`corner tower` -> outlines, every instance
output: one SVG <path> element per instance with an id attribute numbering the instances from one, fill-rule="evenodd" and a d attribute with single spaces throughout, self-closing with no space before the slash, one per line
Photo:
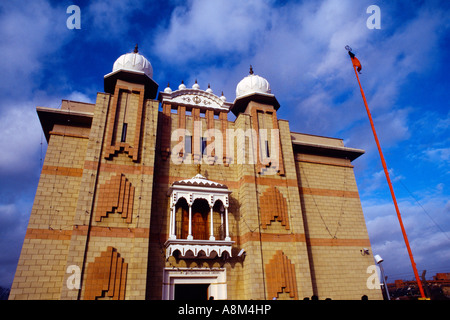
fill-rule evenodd
<path id="1" fill-rule="evenodd" d="M 144 299 L 146 294 L 148 253 L 158 108 L 159 103 L 154 100 L 158 86 L 152 78 L 153 71 L 150 62 L 138 52 L 137 46 L 133 52 L 122 55 L 114 64 L 112 72 L 104 76 L 105 93 L 98 93 L 95 105 L 64 100 L 60 109 L 38 107 L 37 111 L 48 143 L 48 148 L 26 234 L 11 293 L 11 299 Z"/>
<path id="2" fill-rule="evenodd" d="M 254 146 L 256 166 L 258 174 L 269 174 L 276 173 L 281 176 L 285 174 L 282 151 L 280 142 L 278 122 L 276 111 L 281 108 L 274 94 L 272 94 L 269 82 L 264 78 L 254 73 L 251 65 L 249 75 L 242 79 L 238 84 L 236 88 L 236 98 L 231 110 L 238 118 L 240 114 L 249 115 L 251 120 L 251 127 L 256 135 L 256 142 Z"/>
<path id="3" fill-rule="evenodd" d="M 139 53 L 136 45 L 135 51 L 120 56 L 114 63 L 112 72 L 104 76 L 105 93 L 98 93 L 93 115 L 77 207 L 74 217 L 73 226 L 66 268 L 72 265 L 80 266 L 81 272 L 81 285 L 79 291 L 63 289 L 61 295 L 62 299 L 99 299 L 103 298 L 130 299 L 144 299 L 146 294 L 148 253 L 150 225 L 158 109 L 158 102 L 154 100 L 158 86 L 152 78 L 153 70 L 149 61 Z M 100 289 L 98 279 L 103 279 Z"/>
<path id="4" fill-rule="evenodd" d="M 305 243 L 305 234 L 298 187 L 288 121 L 278 119 L 277 112 L 280 106 L 267 80 L 253 72 L 251 66 L 249 74 L 238 83 L 236 89 L 236 98 L 231 108 L 236 117 L 233 128 L 237 131 L 252 133 L 237 143 L 253 153 L 253 162 L 248 158 L 242 163 L 238 163 L 239 192 L 237 194 L 241 214 L 238 224 L 241 231 L 239 244 L 246 253 L 243 271 L 244 284 L 246 297 L 250 299 L 297 299 L 312 295 L 312 286 L 307 249 Z"/>

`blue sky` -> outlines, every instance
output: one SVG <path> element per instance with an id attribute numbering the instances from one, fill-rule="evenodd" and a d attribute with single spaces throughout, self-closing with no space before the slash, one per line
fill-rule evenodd
<path id="1" fill-rule="evenodd" d="M 273 1 L 211 1 L 201 0 L 179 1 L 136 1 L 132 0 L 64 1 L 35 0 L 31 1 L 1 1 L 0 6 L 0 60 L 2 64 L 0 83 L 0 275 L 0 286 L 9 286 L 13 278 L 35 194 L 46 147 L 36 112 L 36 106 L 59 107 L 62 99 L 94 102 L 97 92 L 103 91 L 103 75 L 111 72 L 113 63 L 121 54 L 132 51 L 135 43 L 152 64 L 155 79 L 162 91 L 169 81 L 173 89 L 183 80 L 189 87 L 196 78 L 203 89 L 209 84 L 216 94 L 223 92 L 229 101 L 234 101 L 236 84 L 248 74 L 249 64 L 253 65 L 255 73 L 266 78 L 281 105 L 278 117 L 290 120 L 290 131 L 342 138 L 347 146 L 365 149 L 366 153 L 354 162 L 355 172 L 373 251 L 384 258 L 384 268 L 389 280 L 413 278 L 412 270 L 363 103 L 345 46 L 349 44 L 363 65 L 361 80 L 390 171 L 402 215 L 419 272 L 426 268 L 428 279 L 437 272 L 450 272 L 450 81 L 449 74 L 450 44 L 450 3 L 446 1 L 379 1 L 375 0 Z M 81 8 L 81 29 L 68 29 L 66 8 L 74 3 Z M 381 29 L 367 29 L 366 20 L 371 16 L 365 10 L 371 5 L 378 5 L 381 11 Z"/>

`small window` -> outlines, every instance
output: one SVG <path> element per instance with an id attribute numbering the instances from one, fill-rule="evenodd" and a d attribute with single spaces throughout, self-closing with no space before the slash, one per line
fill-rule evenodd
<path id="1" fill-rule="evenodd" d="M 207 139 L 206 137 L 202 137 L 201 144 L 201 153 L 204 154 L 205 154 L 206 149 L 207 145 Z"/>
<path id="2" fill-rule="evenodd" d="M 185 153 L 188 154 L 192 153 L 192 137 L 193 136 L 187 135 L 185 137 Z"/>
<path id="3" fill-rule="evenodd" d="M 121 142 L 125 142 L 126 141 L 127 127 L 127 123 L 123 123 L 122 133 L 121 138 Z"/>

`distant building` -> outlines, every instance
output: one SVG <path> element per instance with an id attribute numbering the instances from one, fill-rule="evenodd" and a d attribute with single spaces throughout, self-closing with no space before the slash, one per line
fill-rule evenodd
<path id="1" fill-rule="evenodd" d="M 450 282 L 450 273 L 437 273 L 435 274 L 437 275 L 433 276 L 433 280 L 436 281 L 443 281 Z"/>
<path id="2" fill-rule="evenodd" d="M 120 57 L 114 64 L 112 72 L 104 76 L 104 92 L 98 93 L 95 104 L 63 100 L 61 109 L 36 107 L 48 143 L 48 147 L 11 293 L 9 299 L 182 299 L 186 297 L 204 299 L 301 299 L 315 295 L 322 299 L 360 299 L 364 294 L 370 299 L 382 299 L 381 290 L 368 288 L 368 267 L 374 263 L 352 164 L 365 151 L 346 147 L 340 139 L 290 132 L 289 121 L 276 117 L 280 106 L 267 80 L 251 72 L 237 84 L 235 101 L 229 103 L 223 95 L 216 95 L 209 86 L 205 91 L 196 82 L 191 88 L 182 83 L 175 91 L 168 87 L 159 93 L 150 62 L 136 50 Z M 227 119 L 230 111 L 236 116 L 234 122 Z"/>
<path id="3" fill-rule="evenodd" d="M 422 278 L 422 283 L 426 297 L 432 300 L 450 300 L 450 273 L 436 273 L 432 280 L 426 280 Z M 393 299 L 417 299 L 420 295 L 416 280 L 415 281 L 395 280 L 394 283 L 388 283 L 388 289 L 392 300 Z"/>

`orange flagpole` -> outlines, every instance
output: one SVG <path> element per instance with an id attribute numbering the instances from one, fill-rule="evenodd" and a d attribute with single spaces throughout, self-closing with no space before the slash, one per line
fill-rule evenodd
<path id="1" fill-rule="evenodd" d="M 377 146 L 380 156 L 385 175 L 387 180 L 399 222 L 403 236 L 407 249 L 411 262 L 414 273 L 419 289 L 422 298 L 426 298 L 419 275 L 416 266 L 403 223 L 396 199 L 393 187 L 390 178 L 386 163 L 382 152 L 373 121 L 366 99 L 364 92 L 362 88 L 360 80 L 358 75 L 357 68 L 361 69 L 361 66 L 359 62 L 356 58 L 350 54 L 350 50 L 346 48 L 349 52 L 353 64 L 353 68 L 358 82 L 361 93 L 364 103 L 370 122 L 373 133 Z M 354 60 L 352 59 L 356 59 L 356 63 Z"/>

